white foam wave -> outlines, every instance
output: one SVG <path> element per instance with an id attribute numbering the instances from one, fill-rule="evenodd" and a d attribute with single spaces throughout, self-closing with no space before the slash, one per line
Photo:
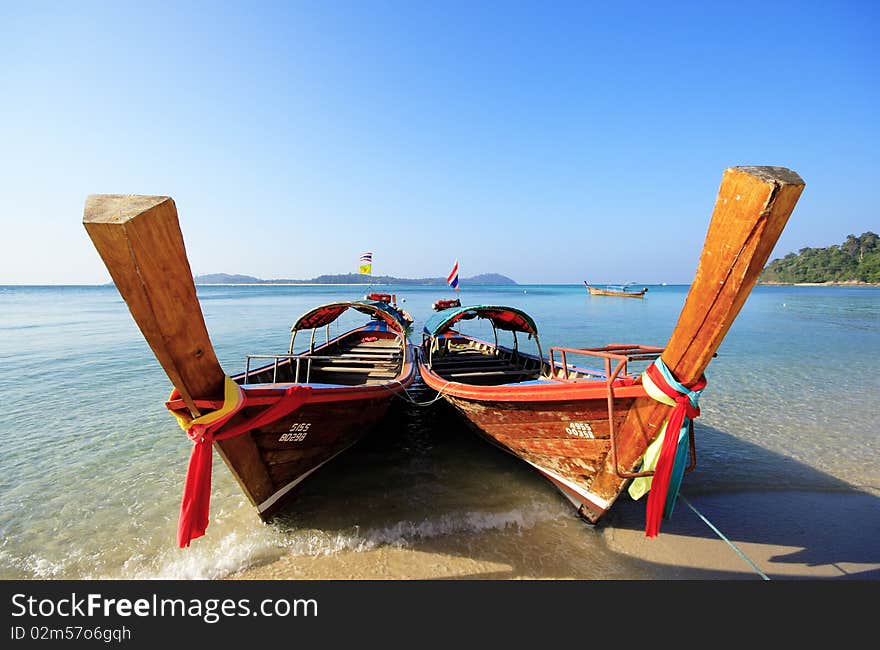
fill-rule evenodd
<path id="1" fill-rule="evenodd" d="M 83 579 L 132 579 L 136 580 L 175 579 L 192 580 L 225 578 L 259 564 L 273 561 L 287 554 L 298 556 L 326 556 L 338 553 L 363 552 L 382 546 L 405 548 L 414 546 L 418 541 L 450 535 L 473 534 L 493 530 L 518 532 L 559 516 L 559 510 L 536 503 L 526 507 L 497 512 L 487 511 L 454 512 L 417 521 L 402 520 L 375 527 L 355 526 L 339 531 L 302 528 L 294 529 L 265 524 L 252 517 L 238 518 L 239 512 L 225 513 L 224 522 L 214 521 L 212 533 L 194 541 L 189 548 L 165 547 L 153 554 L 144 548 L 134 552 L 118 566 L 109 566 L 99 557 L 86 557 L 77 551 L 53 560 L 36 555 L 16 556 L 0 548 L 0 566 L 12 568 L 15 573 L 38 579 L 78 578 Z"/>
<path id="2" fill-rule="evenodd" d="M 225 534 L 217 540 L 203 540 L 208 543 L 194 544 L 189 548 L 175 549 L 163 553 L 152 566 L 145 566 L 136 558 L 132 558 L 123 568 L 123 573 L 133 579 L 174 579 L 193 580 L 222 578 L 262 561 L 274 559 L 279 553 L 280 544 L 276 534 L 266 527 L 262 526 L 249 532 L 233 531 Z"/>
<path id="3" fill-rule="evenodd" d="M 152 567 L 144 567 L 140 561 L 133 557 L 134 571 L 124 568 L 123 573 L 134 579 L 214 579 L 227 577 L 261 563 L 274 560 L 285 554 L 300 556 L 323 556 L 349 552 L 365 552 L 381 546 L 409 547 L 419 540 L 464 533 L 477 533 L 489 530 L 517 530 L 529 528 L 556 515 L 543 508 L 518 509 L 501 512 L 472 511 L 463 513 L 450 513 L 437 518 L 418 521 L 403 520 L 380 527 L 367 527 L 355 526 L 346 531 L 332 532 L 315 529 L 283 529 L 270 525 L 259 524 L 246 531 L 236 530 L 224 534 L 210 544 L 197 541 L 188 549 L 176 549 L 163 555 Z"/>
<path id="4" fill-rule="evenodd" d="M 380 527 L 354 527 L 348 531 L 330 534 L 319 530 L 301 530 L 288 533 L 284 545 L 286 551 L 295 555 L 329 555 L 341 552 L 361 552 L 371 550 L 380 546 L 409 547 L 420 540 L 441 537 L 446 535 L 466 533 L 478 533 L 490 530 L 521 530 L 531 528 L 537 523 L 555 518 L 559 513 L 549 511 L 544 505 L 498 512 L 476 511 L 446 514 L 439 517 L 415 521 L 403 520 Z"/>

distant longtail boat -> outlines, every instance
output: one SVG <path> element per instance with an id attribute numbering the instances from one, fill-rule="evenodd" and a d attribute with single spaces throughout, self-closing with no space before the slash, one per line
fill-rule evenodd
<path id="1" fill-rule="evenodd" d="M 645 287 L 638 291 L 630 291 L 628 288 L 629 285 L 607 285 L 603 287 L 592 286 L 584 280 L 584 283 L 590 295 L 605 296 L 611 296 L 635 298 L 643 298 L 649 288 Z"/>

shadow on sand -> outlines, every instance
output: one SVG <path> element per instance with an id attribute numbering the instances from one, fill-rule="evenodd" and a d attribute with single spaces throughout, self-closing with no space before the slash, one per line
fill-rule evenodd
<path id="1" fill-rule="evenodd" d="M 397 402 L 384 425 L 308 480 L 298 496 L 274 522 L 283 531 L 313 528 L 333 536 L 370 528 L 399 531 L 407 550 L 474 561 L 473 570 L 453 578 L 484 579 L 534 578 L 565 579 L 756 579 L 760 576 L 681 499 L 656 540 L 644 539 L 644 501 L 634 502 L 625 492 L 598 526 L 580 521 L 557 490 L 527 464 L 479 440 L 446 404 L 439 402 L 425 409 Z M 880 535 L 880 500 L 870 492 L 877 488 L 854 486 L 793 459 L 761 448 L 718 429 L 698 426 L 698 466 L 686 477 L 681 491 L 686 500 L 773 579 L 833 578 L 880 579 L 880 554 L 876 541 Z M 459 529 L 423 524 L 483 512 L 535 510 L 545 513 L 514 532 L 503 522 L 494 528 Z M 700 546 L 713 561 L 700 563 L 697 558 Z M 410 578 L 404 569 L 392 578 Z"/>

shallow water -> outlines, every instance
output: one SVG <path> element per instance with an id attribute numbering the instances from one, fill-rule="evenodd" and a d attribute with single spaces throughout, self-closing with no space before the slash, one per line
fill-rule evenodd
<path id="1" fill-rule="evenodd" d="M 221 461 L 215 459 L 211 525 L 206 536 L 184 550 L 175 547 L 175 528 L 189 444 L 162 404 L 172 389 L 114 287 L 0 287 L 0 390 L 5 402 L 0 419 L 0 578 L 217 578 L 291 557 L 299 577 L 359 577 L 383 562 L 388 577 L 477 576 L 644 578 L 662 574 L 656 567 L 622 556 L 609 547 L 606 532 L 643 506 L 620 501 L 602 526 L 591 527 L 578 520 L 563 497 L 527 465 L 476 438 L 442 402 L 423 407 L 399 401 L 391 418 L 379 429 L 310 478 L 297 498 L 272 525 L 262 524 Z M 880 288 L 757 287 L 709 367 L 697 428 L 698 468 L 684 480 L 683 493 L 694 496 L 744 490 L 880 491 L 880 438 L 875 401 L 880 391 L 875 359 L 880 347 Z M 619 341 L 663 346 L 674 326 L 688 287 L 652 286 L 644 300 L 589 296 L 582 285 L 464 288 L 462 302 L 518 305 L 536 319 L 543 345 L 591 346 Z M 287 351 L 290 324 L 298 315 L 323 302 L 362 297 L 363 286 L 200 286 L 198 293 L 218 356 L 227 373 L 243 369 L 245 354 Z M 442 287 L 392 287 L 403 307 L 415 317 L 414 340 L 435 299 L 451 294 Z M 429 395 L 414 393 L 415 401 L 428 401 Z"/>

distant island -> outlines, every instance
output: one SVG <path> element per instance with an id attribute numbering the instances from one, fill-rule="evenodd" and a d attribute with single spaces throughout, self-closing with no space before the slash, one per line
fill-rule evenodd
<path id="1" fill-rule="evenodd" d="M 410 279 L 387 276 L 368 276 L 356 273 L 325 275 L 321 275 L 314 278 L 305 280 L 297 279 L 277 279 L 267 280 L 245 275 L 220 273 L 196 275 L 194 279 L 196 284 L 346 284 L 370 284 L 415 285 L 446 285 L 446 277 Z M 506 276 L 494 273 L 488 273 L 461 279 L 461 283 L 467 285 L 517 285 L 518 283 Z"/>
<path id="2" fill-rule="evenodd" d="M 858 237 L 851 235 L 841 245 L 833 245 L 826 248 L 803 248 L 797 254 L 791 253 L 782 258 L 771 261 L 760 274 L 758 282 L 765 284 L 880 284 L 880 246 L 878 246 L 878 235 L 869 231 Z"/>

